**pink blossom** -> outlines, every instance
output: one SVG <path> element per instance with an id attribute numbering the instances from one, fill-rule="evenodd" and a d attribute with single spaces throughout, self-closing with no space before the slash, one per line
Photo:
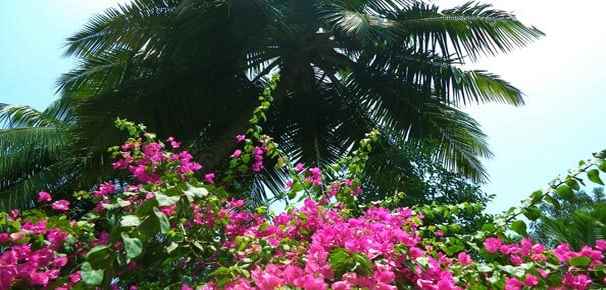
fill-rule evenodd
<path id="1" fill-rule="evenodd" d="M 349 282 L 345 281 L 338 281 L 332 284 L 332 289 L 335 290 L 351 290 L 352 288 L 351 284 Z"/>
<path id="2" fill-rule="evenodd" d="M 530 287 L 538 285 L 539 281 L 539 279 L 538 277 L 531 274 L 527 274 L 525 279 L 524 282 L 525 285 Z"/>
<path id="3" fill-rule="evenodd" d="M 240 143 L 246 139 L 246 136 L 242 134 L 238 134 L 240 135 L 236 135 L 236 138 L 235 136 L 237 143 Z"/>
<path id="4" fill-rule="evenodd" d="M 214 182 L 215 174 L 213 173 L 208 173 L 204 175 L 204 178 L 205 182 L 210 183 L 208 184 L 213 184 Z"/>
<path id="5" fill-rule="evenodd" d="M 57 211 L 64 212 L 68 211 L 70 206 L 70 202 L 66 200 L 57 200 L 59 201 L 55 201 L 52 205 L 52 208 Z"/>
<path id="6" fill-rule="evenodd" d="M 52 197 L 48 192 L 42 191 L 38 193 L 37 198 L 38 202 L 44 203 L 49 202 L 52 200 Z"/>
<path id="7" fill-rule="evenodd" d="M 484 241 L 484 247 L 488 253 L 496 253 L 499 249 L 501 245 L 501 240 L 497 238 L 493 237 L 489 238 Z"/>
<path id="8" fill-rule="evenodd" d="M 174 137 L 169 137 L 167 140 L 167 142 L 169 142 L 172 148 L 175 149 L 179 148 L 181 145 L 181 143 L 177 141 L 176 141 Z"/>
<path id="9" fill-rule="evenodd" d="M 319 168 L 315 167 L 309 169 L 310 174 L 312 174 L 306 179 L 313 185 L 314 185 L 318 186 L 322 184 L 322 178 L 321 171 Z"/>
<path id="10" fill-rule="evenodd" d="M 457 261 L 458 260 L 460 264 L 464 265 L 468 265 L 472 263 L 473 262 L 470 255 L 469 255 L 465 252 L 460 252 L 457 257 Z"/>
<path id="11" fill-rule="evenodd" d="M 9 233 L 0 233 L 0 244 L 3 244 L 9 241 L 10 240 L 10 236 Z"/>
<path id="12" fill-rule="evenodd" d="M 303 163 L 300 162 L 296 164 L 294 168 L 295 168 L 295 170 L 299 173 L 305 170 L 305 167 Z"/>
<path id="13" fill-rule="evenodd" d="M 242 151 L 240 149 L 236 149 L 230 156 L 232 158 L 239 158 L 241 155 Z"/>
<path id="14" fill-rule="evenodd" d="M 35 272 L 31 274 L 30 275 L 30 279 L 32 284 L 35 285 L 44 286 L 44 287 L 48 284 L 50 279 L 49 274 L 48 272 Z"/>
<path id="15" fill-rule="evenodd" d="M 69 275 L 68 278 L 70 283 L 77 283 L 81 280 L 80 271 L 78 271 Z"/>
<path id="16" fill-rule="evenodd" d="M 99 186 L 97 190 L 93 192 L 93 195 L 96 197 L 101 198 L 105 198 L 110 194 L 114 193 L 116 189 L 115 188 L 114 184 L 113 184 L 109 182 L 105 182 L 100 185 Z"/>
<path id="17" fill-rule="evenodd" d="M 521 290 L 523 287 L 523 285 L 518 279 L 509 277 L 511 278 L 507 278 L 505 284 L 505 290 Z"/>

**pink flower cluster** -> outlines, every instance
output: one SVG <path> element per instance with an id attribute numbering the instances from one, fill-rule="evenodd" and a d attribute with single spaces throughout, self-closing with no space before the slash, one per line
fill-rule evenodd
<path id="1" fill-rule="evenodd" d="M 263 157 L 265 153 L 265 149 L 263 147 L 257 146 L 253 148 L 253 156 L 252 171 L 256 173 L 261 172 L 264 168 L 263 161 Z"/>
<path id="2" fill-rule="evenodd" d="M 484 247 L 487 252 L 494 254 L 499 254 L 508 257 L 511 264 L 515 266 L 521 265 L 522 263 L 533 262 L 538 266 L 537 273 L 541 278 L 546 279 L 554 271 L 545 265 L 549 257 L 555 257 L 561 266 L 565 266 L 570 270 L 565 273 L 561 280 L 561 285 L 566 287 L 566 289 L 588 289 L 592 283 L 592 279 L 586 274 L 581 271 L 584 268 L 590 272 L 594 271 L 603 265 L 604 255 L 606 248 L 606 240 L 597 240 L 595 247 L 585 246 L 579 251 L 573 251 L 568 244 L 561 244 L 552 250 L 546 250 L 542 244 L 534 243 L 528 239 L 524 239 L 518 243 L 508 244 L 502 242 L 498 237 L 489 237 L 484 242 Z M 505 290 L 521 290 L 524 286 L 533 287 L 539 284 L 539 277 L 532 274 L 527 274 L 522 282 L 514 277 L 509 277 L 506 282 Z M 582 258 L 588 261 L 587 265 L 575 265 L 572 260 L 576 258 Z"/>
<path id="3" fill-rule="evenodd" d="M 161 182 L 160 177 L 162 173 L 158 171 L 161 164 L 172 163 L 175 172 L 183 177 L 191 174 L 203 168 L 199 163 L 193 161 L 192 155 L 188 151 L 183 151 L 176 153 L 164 151 L 164 144 L 160 142 L 152 142 L 142 145 L 138 142 L 132 141 L 121 146 L 120 157 L 122 157 L 113 163 L 113 169 L 128 169 L 131 173 L 139 182 L 144 183 L 157 184 Z M 176 149 L 180 147 L 180 143 L 174 140 L 174 138 L 169 138 L 168 140 L 172 148 Z M 137 158 L 133 157 L 133 152 L 140 149 L 141 147 L 143 155 Z M 100 191 L 97 195 L 104 195 Z"/>
<path id="4" fill-rule="evenodd" d="M 259 265 L 253 270 L 251 280 L 242 278 L 234 280 L 226 289 L 258 289 L 269 290 L 284 286 L 297 287 L 301 289 L 353 289 L 360 288 L 394 290 L 396 278 L 405 279 L 423 289 L 459 289 L 455 284 L 453 275 L 447 270 L 448 262 L 444 257 L 437 259 L 430 258 L 430 266 L 426 268 L 420 266 L 410 271 L 404 263 L 421 256 L 426 252 L 420 248 L 421 238 L 415 233 L 417 224 L 410 209 L 403 209 L 392 213 L 384 208 L 371 208 L 362 217 L 346 219 L 342 217 L 338 210 L 325 208 L 308 198 L 299 210 L 276 216 L 272 224 L 268 224 L 259 216 L 246 211 L 232 210 L 229 214 L 229 222 L 226 226 L 226 231 L 231 240 L 227 245 L 235 248 L 239 245 L 237 237 L 244 236 L 253 239 L 266 241 L 276 249 L 272 256 L 272 261 L 265 266 Z M 369 261 L 371 274 L 357 272 L 352 268 L 338 275 L 331 266 L 330 255 L 339 248 L 352 255 L 358 255 Z M 253 242 L 239 255 L 242 260 L 259 252 L 259 244 Z M 289 250 L 280 249 L 280 245 L 287 241 L 291 243 Z M 404 252 L 396 250 L 399 244 L 409 250 Z M 215 289 L 211 282 L 206 289 Z"/>
<path id="5" fill-rule="evenodd" d="M 103 199 L 107 198 L 108 196 L 116 191 L 115 185 L 109 182 L 105 182 L 100 185 L 99 186 L 97 190 L 93 192 L 93 196 Z"/>
<path id="6" fill-rule="evenodd" d="M 16 287 L 68 290 L 74 287 L 89 288 L 99 285 L 84 285 L 90 277 L 81 263 L 89 259 L 92 247 L 105 248 L 97 257 L 110 260 L 112 277 L 104 277 L 103 289 L 139 289 L 178 287 L 183 290 L 200 289 L 255 289 L 352 290 L 356 289 L 393 290 L 405 288 L 440 290 L 476 289 L 585 289 L 604 286 L 606 240 L 598 240 L 594 246 L 584 246 L 578 252 L 565 243 L 551 249 L 529 239 L 510 241 L 496 234 L 483 240 L 473 238 L 454 250 L 449 249 L 445 241 L 452 238 L 446 230 L 431 231 L 429 236 L 421 215 L 408 208 L 392 210 L 378 207 L 348 208 L 340 197 L 360 194 L 359 180 L 346 179 L 334 181 L 324 189 L 322 171 L 316 167 L 306 169 L 302 163 L 296 164 L 293 178 L 305 178 L 304 184 L 319 200 L 305 199 L 300 206 L 269 218 L 264 209 L 250 210 L 244 200 L 235 198 L 215 183 L 215 173 L 193 174 L 201 168 L 187 151 L 176 151 L 182 144 L 169 137 L 170 151 L 162 143 L 134 138 L 117 149 L 119 158 L 113 166 L 130 171 L 136 184 L 118 186 L 109 182 L 102 183 L 91 193 L 97 205 L 93 211 L 109 213 L 89 216 L 81 221 L 67 221 L 64 213 L 70 210 L 69 200 L 56 200 L 47 192 L 39 192 L 36 198 L 41 207 L 34 211 L 1 213 L 0 236 L 0 290 Z M 270 146 L 252 146 L 243 134 L 236 141 L 247 143 L 246 154 L 251 154 L 252 160 L 243 167 L 238 159 L 231 162 L 253 172 L 262 171 L 264 156 L 272 156 Z M 158 258 L 157 268 L 144 265 L 141 255 L 148 256 L 152 253 Z M 153 279 L 156 273 L 177 278 L 170 281 L 138 281 L 139 277 Z M 242 158 L 239 148 L 231 158 Z M 52 216 L 44 217 L 43 210 Z"/>
<path id="7" fill-rule="evenodd" d="M 27 221 L 22 225 L 20 230 L 12 233 L 0 233 L 0 244 L 4 245 L 10 244 L 0 255 L 0 289 L 8 289 L 17 282 L 25 283 L 31 286 L 37 286 L 46 287 L 49 282 L 58 278 L 63 267 L 67 265 L 68 261 L 68 257 L 64 254 L 60 254 L 63 244 L 69 234 L 56 228 L 47 228 L 47 220 L 40 220 L 35 223 Z M 35 247 L 26 241 L 40 239 L 45 241 L 43 245 Z"/>
<path id="8" fill-rule="evenodd" d="M 322 184 L 322 175 L 321 170 L 317 167 L 313 167 L 311 168 L 308 169 L 310 175 L 305 179 L 313 185 L 318 186 Z"/>

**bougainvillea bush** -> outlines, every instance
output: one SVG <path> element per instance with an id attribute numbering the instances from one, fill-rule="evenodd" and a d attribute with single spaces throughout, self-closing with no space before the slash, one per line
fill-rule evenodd
<path id="1" fill-rule="evenodd" d="M 129 173 L 130 178 L 103 182 L 91 192 L 77 192 L 72 200 L 55 200 L 52 192 L 39 192 L 36 209 L 21 212 L 16 210 L 0 214 L 0 289 L 304 289 L 308 290 L 387 289 L 584 289 L 604 287 L 606 241 L 602 240 L 574 252 L 566 243 L 550 249 L 525 237 L 524 223 L 515 219 L 520 213 L 532 218 L 538 201 L 549 198 L 549 191 L 535 193 L 521 209 L 514 209 L 473 235 L 458 235 L 456 214 L 482 210 L 473 204 L 387 209 L 387 203 L 359 204 L 356 197 L 363 192 L 360 173 L 377 132 L 370 133 L 351 156 L 336 164 L 329 175 L 317 168 L 288 162 L 268 137 L 254 130 L 234 138 L 239 148 L 232 154 L 226 173 L 205 171 L 173 137 L 162 141 L 139 125 L 119 120 L 118 127 L 127 130 L 131 136 L 123 145 L 111 149 L 115 158 L 113 168 Z M 272 207 L 253 208 L 242 198 L 247 192 L 232 192 L 239 180 L 263 170 L 267 159 L 277 159 L 291 177 L 281 199 L 287 202 L 286 210 L 277 214 Z M 451 223 L 431 224 L 436 216 L 453 217 Z M 567 194 L 570 189 L 554 183 L 555 193 Z M 75 203 L 92 205 L 88 211 L 73 207 Z M 574 175 L 562 183 L 571 186 Z"/>

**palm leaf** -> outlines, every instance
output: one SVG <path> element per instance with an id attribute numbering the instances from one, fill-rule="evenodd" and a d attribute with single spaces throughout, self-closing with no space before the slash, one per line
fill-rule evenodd
<path id="1" fill-rule="evenodd" d="M 425 3 L 417 0 L 414 4 L 397 11 L 385 11 L 387 22 L 398 31 L 403 39 L 408 39 L 416 46 L 425 51 L 436 51 L 449 56 L 452 50 L 459 58 L 468 56 L 474 59 L 481 55 L 493 55 L 503 52 L 509 52 L 515 48 L 525 46 L 532 41 L 543 35 L 541 31 L 533 27 L 524 26 L 513 14 L 501 10 L 493 9 L 491 5 L 474 2 L 468 2 L 458 7 L 441 11 L 437 6 Z"/>

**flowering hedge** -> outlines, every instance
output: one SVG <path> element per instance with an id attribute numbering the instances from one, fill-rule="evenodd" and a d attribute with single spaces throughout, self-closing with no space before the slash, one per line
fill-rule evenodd
<path id="1" fill-rule="evenodd" d="M 114 168 L 129 172 L 130 182 L 105 181 L 91 192 L 78 192 L 72 202 L 93 202 L 96 206 L 84 213 L 72 209 L 69 200 L 53 200 L 52 193 L 39 192 L 36 209 L 22 212 L 15 210 L 0 214 L 0 289 L 330 289 L 337 290 L 360 289 L 585 289 L 604 286 L 606 241 L 600 240 L 594 245 L 575 251 L 564 243 L 551 250 L 522 236 L 526 229 L 519 220 L 509 225 L 510 216 L 528 212 L 534 203 L 486 226 L 483 230 L 471 236 L 458 235 L 456 220 L 448 224 L 431 224 L 435 215 L 456 216 L 457 212 L 482 210 L 472 204 L 450 205 L 389 210 L 379 205 L 363 205 L 358 203 L 363 166 L 377 133 L 373 132 L 361 142 L 358 150 L 338 164 L 326 175 L 318 168 L 288 162 L 269 138 L 254 130 L 235 138 L 238 145 L 224 174 L 206 172 L 173 137 L 161 142 L 142 126 L 120 120 L 117 126 L 130 132 L 131 137 L 123 145 L 111 149 L 115 157 Z M 267 158 L 278 159 L 278 166 L 285 166 L 291 177 L 283 199 L 290 203 L 285 211 L 275 215 L 266 208 L 251 209 L 245 200 L 233 198 L 246 193 L 230 191 L 241 177 L 262 171 Z"/>

